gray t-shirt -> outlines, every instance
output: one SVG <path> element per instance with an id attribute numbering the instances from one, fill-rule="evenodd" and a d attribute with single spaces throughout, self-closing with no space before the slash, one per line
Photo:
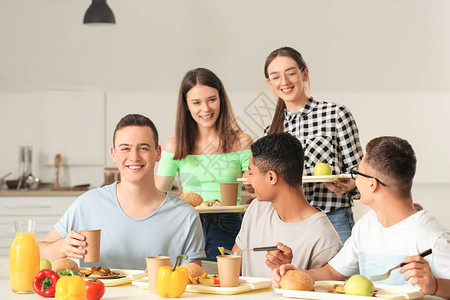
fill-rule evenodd
<path id="1" fill-rule="evenodd" d="M 236 244 L 242 249 L 266 246 L 273 246 L 276 242 L 280 242 L 291 248 L 293 252 L 293 258 L 292 263 L 296 268 L 307 269 L 320 267 L 326 264 L 341 248 L 342 244 L 338 235 L 325 213 L 319 212 L 300 222 L 292 223 L 283 222 L 278 215 L 271 202 L 253 200 L 244 216 L 241 229 L 236 239 Z M 256 277 L 271 277 L 272 271 L 265 263 L 265 259 L 266 252 L 247 251 L 243 253 L 242 270 L 242 275 Z"/>
<path id="2" fill-rule="evenodd" d="M 94 229 L 101 229 L 100 262 L 85 264 L 81 261 L 82 266 L 102 266 L 110 268 L 135 269 L 146 269 L 145 257 L 162 255 L 171 257 L 172 265 L 177 255 L 184 254 L 188 255 L 188 261 L 205 257 L 203 232 L 198 214 L 192 206 L 179 198 L 169 194 L 157 210 L 145 218 L 137 220 L 128 217 L 121 208 L 118 201 L 116 191 L 116 183 L 91 190 L 80 196 L 69 208 L 62 217 L 53 227 L 64 237 L 72 230 L 76 231 Z"/>

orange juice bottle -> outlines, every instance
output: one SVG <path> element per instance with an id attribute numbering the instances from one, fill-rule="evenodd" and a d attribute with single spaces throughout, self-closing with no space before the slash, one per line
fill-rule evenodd
<path id="1" fill-rule="evenodd" d="M 9 265 L 10 283 L 13 292 L 20 293 L 33 293 L 33 280 L 39 271 L 40 269 L 40 252 L 34 234 L 34 220 L 22 220 L 15 222 L 16 228 L 16 233 L 15 238 L 10 248 Z"/>

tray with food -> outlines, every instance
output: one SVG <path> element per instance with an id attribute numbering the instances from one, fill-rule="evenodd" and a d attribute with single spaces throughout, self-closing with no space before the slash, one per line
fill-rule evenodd
<path id="1" fill-rule="evenodd" d="M 300 270 L 290 270 L 281 278 L 280 283 L 281 288 L 275 290 L 275 292 L 289 298 L 308 299 L 341 299 L 362 300 L 369 299 L 374 297 L 378 298 L 400 299 L 416 299 L 423 298 L 423 294 L 418 287 L 406 286 L 401 286 L 374 284 L 364 276 L 360 275 L 351 276 L 348 281 L 315 281 L 307 274 Z"/>
<path id="2" fill-rule="evenodd" d="M 268 288 L 271 286 L 271 282 L 269 278 L 244 277 L 240 277 L 240 282 L 239 286 L 235 287 L 220 287 L 220 283 L 217 283 L 219 279 L 217 275 L 207 275 L 203 278 L 196 284 L 189 282 L 186 288 L 186 292 L 197 293 L 218 294 L 227 295 L 238 294 Z M 137 280 L 133 280 L 131 284 L 142 288 L 149 289 L 148 277 L 144 277 Z"/>
<path id="3" fill-rule="evenodd" d="M 145 272 L 137 270 L 111 269 L 100 267 L 93 267 L 89 268 L 83 267 L 77 270 L 78 274 L 86 280 L 95 279 L 102 281 L 105 285 L 109 287 L 122 285 L 130 283 L 134 280 L 137 280 L 147 275 Z"/>
<path id="4" fill-rule="evenodd" d="M 214 198 L 210 201 L 203 201 L 203 198 L 199 194 L 192 192 L 183 193 L 178 196 L 185 201 L 190 204 L 195 208 L 197 212 L 202 213 L 215 213 L 238 212 L 244 212 L 248 207 L 248 205 L 223 206 L 220 200 Z"/>
<path id="5" fill-rule="evenodd" d="M 245 204 L 246 205 L 226 206 L 218 206 L 200 207 L 196 207 L 197 212 L 202 213 L 217 213 L 236 212 L 245 212 L 247 209 L 249 205 Z"/>
<path id="6" fill-rule="evenodd" d="M 339 175 L 332 175 L 312 176 L 303 176 L 302 179 L 302 183 L 313 183 L 332 182 L 336 181 L 339 179 L 350 179 L 352 178 L 351 174 L 341 174 Z M 238 178 L 237 181 L 246 183 L 248 179 L 249 178 Z"/>
<path id="7" fill-rule="evenodd" d="M 78 275 L 84 278 L 91 279 L 113 279 L 126 277 L 127 275 L 126 273 L 120 270 L 114 270 L 109 268 L 105 268 L 102 266 L 98 267 L 93 267 L 89 268 L 83 267 L 78 269 Z"/>
<path id="8" fill-rule="evenodd" d="M 313 183 L 332 182 L 336 181 L 339 179 L 352 179 L 351 174 L 342 174 L 338 175 L 333 175 L 313 176 L 303 176 L 302 179 L 302 183 Z"/>
<path id="9" fill-rule="evenodd" d="M 267 278 L 240 277 L 239 286 L 235 287 L 220 287 L 220 280 L 219 276 L 206 273 L 202 267 L 194 263 L 185 263 L 179 266 L 187 269 L 189 273 L 188 280 L 188 284 L 186 288 L 186 292 L 196 293 L 219 294 L 227 295 L 228 294 L 237 294 L 267 288 L 271 286 L 271 281 Z M 133 280 L 131 284 L 142 288 L 149 289 L 148 277 L 144 277 L 137 280 Z"/>

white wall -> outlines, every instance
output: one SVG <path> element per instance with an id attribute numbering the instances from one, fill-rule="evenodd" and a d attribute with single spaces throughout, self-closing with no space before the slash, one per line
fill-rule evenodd
<path id="1" fill-rule="evenodd" d="M 363 144 L 378 135 L 397 135 L 407 138 L 416 150 L 419 162 L 416 181 L 420 186 L 423 205 L 438 213 L 448 211 L 447 193 L 450 183 L 450 142 L 448 138 L 450 82 L 450 2 L 446 0 L 342 0 L 225 1 L 189 0 L 160 1 L 138 0 L 108 0 L 118 24 L 110 27 L 90 27 L 81 24 L 84 13 L 90 4 L 90 0 L 0 0 L 0 126 L 0 141 L 0 175 L 17 169 L 17 145 L 32 144 L 35 150 L 34 174 L 51 181 L 51 168 L 48 164 L 48 157 L 54 155 L 44 143 L 42 128 L 49 122 L 42 119 L 46 114 L 42 105 L 46 90 L 92 90 L 105 92 L 104 114 L 95 119 L 77 115 L 82 122 L 102 123 L 105 128 L 104 158 L 92 165 L 68 167 L 69 184 L 90 183 L 97 186 L 103 182 L 103 166 L 110 166 L 109 152 L 112 130 L 119 118 L 129 112 L 140 112 L 154 120 L 161 133 L 161 142 L 173 134 L 177 90 L 181 79 L 187 70 L 200 66 L 210 68 L 223 80 L 242 126 L 254 137 L 259 137 L 270 118 L 266 108 L 273 107 L 273 97 L 265 83 L 263 68 L 265 57 L 275 48 L 288 45 L 300 50 L 309 65 L 313 94 L 316 98 L 343 103 L 351 109 L 358 123 Z M 60 143 L 70 143 L 72 138 L 68 137 Z"/>

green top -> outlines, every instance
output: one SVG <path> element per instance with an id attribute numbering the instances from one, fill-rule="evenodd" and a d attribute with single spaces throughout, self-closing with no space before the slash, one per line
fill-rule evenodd
<path id="1" fill-rule="evenodd" d="M 189 155 L 185 158 L 181 160 L 173 160 L 174 153 L 162 151 L 161 159 L 158 166 L 157 176 L 174 176 L 178 171 L 180 178 L 183 192 L 194 192 L 199 194 L 203 197 L 204 201 L 209 201 L 213 199 L 221 199 L 220 190 L 220 183 L 236 182 L 236 179 L 242 177 L 242 172 L 248 170 L 249 160 L 252 151 L 250 149 L 240 151 L 222 154 L 204 155 Z M 241 200 L 240 191 L 241 190 L 239 185 L 237 203 L 239 204 Z"/>

